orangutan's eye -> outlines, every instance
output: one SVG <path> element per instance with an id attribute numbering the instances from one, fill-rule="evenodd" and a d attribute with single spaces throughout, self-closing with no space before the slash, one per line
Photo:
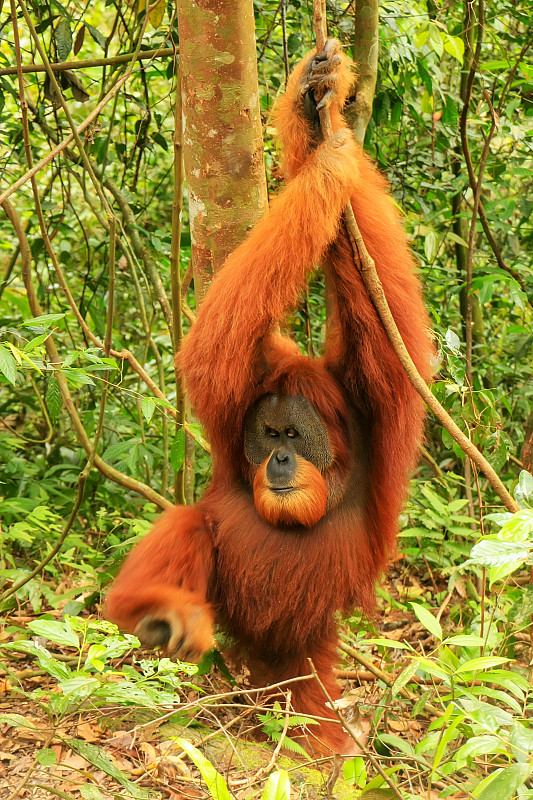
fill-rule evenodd
<path id="1" fill-rule="evenodd" d="M 279 433 L 276 429 L 269 426 L 266 426 L 266 435 L 271 438 L 279 438 Z"/>
<path id="2" fill-rule="evenodd" d="M 289 427 L 291 428 L 286 429 L 286 433 L 287 437 L 292 438 L 297 438 L 299 435 L 298 431 L 293 427 Z"/>

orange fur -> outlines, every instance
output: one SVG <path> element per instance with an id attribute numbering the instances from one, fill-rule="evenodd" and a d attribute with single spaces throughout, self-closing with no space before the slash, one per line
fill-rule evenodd
<path id="1" fill-rule="evenodd" d="M 293 491 L 286 494 L 277 494 L 272 491 L 266 476 L 267 458 L 258 468 L 253 484 L 254 500 L 256 509 L 263 518 L 272 525 L 302 525 L 306 527 L 311 527 L 317 524 L 324 514 L 326 509 L 327 495 L 326 485 L 320 471 L 312 464 L 296 454 L 296 469 L 294 477 L 290 482 Z"/>
<path id="2" fill-rule="evenodd" d="M 125 631 L 134 633 L 140 620 L 147 616 L 158 616 L 165 618 L 176 613 L 185 629 L 189 618 L 194 618 L 197 623 L 198 609 L 202 612 L 201 623 L 195 625 L 194 637 L 197 651 L 204 652 L 212 646 L 213 636 L 213 612 L 210 604 L 206 601 L 208 575 L 212 569 L 213 559 L 211 539 L 206 527 L 203 515 L 195 508 L 176 507 L 165 512 L 151 531 L 131 552 L 123 566 L 119 577 L 106 599 L 106 615 Z"/>
<path id="3" fill-rule="evenodd" d="M 128 559 L 108 600 L 108 614 L 130 630 L 147 610 L 153 615 L 159 606 L 179 605 L 178 592 L 194 592 L 255 661 L 260 660 L 270 681 L 309 673 L 309 655 L 333 698 L 339 696 L 332 674 L 335 652 L 335 611 L 372 607 L 375 583 L 394 547 L 398 516 L 423 430 L 423 405 L 403 371 L 367 293 L 340 221 L 343 207 L 350 201 L 368 250 L 374 260 L 391 310 L 413 360 L 424 377 L 429 379 L 431 347 L 418 279 L 397 210 L 387 193 L 387 183 L 347 133 L 340 109 L 353 79 L 346 59 L 339 73 L 337 102 L 332 108 L 332 122 L 338 138 L 312 149 L 303 113 L 299 80 L 306 64 L 298 65 L 274 114 L 283 146 L 287 187 L 272 203 L 269 211 L 218 273 L 178 359 L 193 405 L 213 444 L 213 480 L 196 509 L 177 509 L 168 513 Z M 254 503 L 249 465 L 244 460 L 244 419 L 248 408 L 265 393 L 303 394 L 326 425 L 334 462 L 323 476 L 329 493 L 326 514 L 312 527 L 278 527 L 261 518 Z M 297 301 L 309 275 L 319 261 L 328 261 L 338 297 L 338 332 L 329 341 L 324 359 L 307 359 L 285 338 L 271 333 Z M 347 740 L 313 681 L 294 684 L 294 708 L 332 719 L 312 731 L 340 753 Z"/>

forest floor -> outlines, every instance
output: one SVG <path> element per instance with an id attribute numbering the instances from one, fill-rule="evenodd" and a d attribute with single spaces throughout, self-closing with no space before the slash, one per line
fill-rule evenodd
<path id="1" fill-rule="evenodd" d="M 77 652 L 67 644 L 57 644 L 42 636 L 28 636 L 28 625 L 43 614 L 31 616 L 24 607 L 9 614 L 0 639 L 0 797 L 4 800 L 39 800 L 54 797 L 93 800 L 120 797 L 144 800 L 150 797 L 172 800 L 180 798 L 228 797 L 207 761 L 199 770 L 177 740 L 180 736 L 193 744 L 223 777 L 233 798 L 261 797 L 268 774 L 275 770 L 287 770 L 295 797 L 310 798 L 326 795 L 341 798 L 358 795 L 356 775 L 330 758 L 311 761 L 275 743 L 291 736 L 283 693 L 278 714 L 269 713 L 259 695 L 248 694 L 244 675 L 233 676 L 237 683 L 231 683 L 216 666 L 200 678 L 181 674 L 178 686 L 163 673 L 151 696 L 155 703 L 135 701 L 140 691 L 156 684 L 143 677 L 137 684 L 131 683 L 132 669 L 147 673 L 148 654 L 128 651 L 103 669 L 97 660 L 104 650 L 88 652 L 85 640 Z M 416 697 L 404 688 L 390 691 L 402 670 L 405 651 L 381 647 L 378 640 L 409 644 L 416 653 L 426 655 L 435 645 L 432 635 L 416 620 L 408 603 L 447 587 L 423 584 L 414 574 L 402 574 L 399 561 L 386 585 L 374 619 L 344 622 L 342 628 L 344 649 L 339 658 L 338 677 L 348 698 L 346 706 L 360 709 L 384 731 L 416 745 L 434 718 L 429 710 L 412 713 Z M 438 680 L 432 679 L 414 693 L 432 702 L 438 695 Z M 374 646 L 366 644 L 357 662 L 347 651 L 362 638 L 378 641 Z M 19 638 L 33 642 L 31 653 L 9 648 Z M 450 597 L 442 605 L 440 623 L 446 628 Z M 427 792 L 419 792 L 426 797 L 439 797 L 439 781 Z M 126 693 L 112 695 L 113 681 L 119 691 L 126 675 Z M 271 734 L 271 741 L 258 741 L 257 734 L 261 729 Z M 96 678 L 106 687 L 106 699 L 99 698 Z M 375 758 L 381 759 L 374 747 L 374 727 L 368 745 Z M 61 621 L 61 609 L 50 610 L 50 620 Z M 375 772 L 368 758 L 363 758 L 370 778 Z M 387 797 L 387 786 L 374 792 L 373 796 Z M 97 691 L 82 691 L 94 683 Z M 338 774 L 334 789 L 332 774 Z M 466 794 L 455 792 L 457 800 Z M 383 763 L 391 767 L 390 757 Z"/>

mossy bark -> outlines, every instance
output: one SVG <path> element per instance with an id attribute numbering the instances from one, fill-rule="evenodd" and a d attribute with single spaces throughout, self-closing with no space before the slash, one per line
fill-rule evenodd
<path id="1" fill-rule="evenodd" d="M 185 170 L 189 198 L 193 267 L 197 301 L 201 303 L 212 277 L 228 256 L 243 240 L 267 207 L 267 198 L 259 102 L 253 6 L 251 0 L 201 0 L 195 3 L 179 0 L 180 63 L 182 72 Z"/>
<path id="2" fill-rule="evenodd" d="M 355 4 L 355 31 L 353 53 L 357 74 L 357 81 L 355 101 L 347 108 L 347 119 L 353 130 L 356 140 L 363 147 L 366 130 L 372 114 L 373 102 L 377 78 L 378 60 L 378 35 L 379 27 L 378 0 L 358 0 Z"/>

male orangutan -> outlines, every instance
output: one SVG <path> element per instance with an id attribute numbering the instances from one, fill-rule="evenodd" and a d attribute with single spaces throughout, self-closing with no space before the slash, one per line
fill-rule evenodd
<path id="1" fill-rule="evenodd" d="M 164 646 L 170 655 L 193 661 L 213 645 L 213 620 L 233 637 L 258 680 L 275 682 L 310 674 L 309 657 L 332 699 L 340 696 L 331 670 L 336 658 L 336 610 L 372 609 L 375 583 L 394 547 L 398 515 L 422 433 L 423 404 L 409 383 L 366 292 L 341 220 L 343 208 L 351 201 L 366 246 L 376 266 L 397 325 L 420 372 L 428 378 L 431 347 L 426 330 L 427 319 L 406 238 L 384 179 L 355 143 L 340 113 L 353 80 L 339 43 L 331 39 L 322 53 L 309 55 L 294 71 L 275 115 L 283 150 L 287 188 L 273 201 L 268 212 L 217 275 L 178 358 L 191 400 L 213 446 L 213 480 L 197 506 L 168 510 L 129 556 L 107 600 L 107 615 L 125 630 L 135 633 L 147 646 Z M 307 358 L 290 339 L 272 331 L 296 303 L 309 275 L 319 262 L 326 265 L 337 293 L 337 330 L 329 337 L 324 358 Z M 348 752 L 349 743 L 315 680 L 292 684 L 293 707 L 299 712 L 332 720 L 309 727 L 310 750 Z M 330 105 L 335 137 L 323 143 L 318 124 L 316 100 L 322 106 Z"/>

